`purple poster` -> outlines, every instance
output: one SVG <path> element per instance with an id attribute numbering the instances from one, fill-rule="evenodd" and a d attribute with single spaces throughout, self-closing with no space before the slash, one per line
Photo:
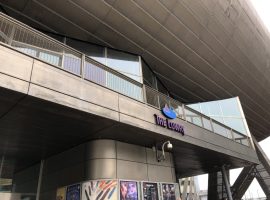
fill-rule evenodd
<path id="1" fill-rule="evenodd" d="M 120 200 L 138 200 L 138 191 L 137 182 L 133 181 L 120 181 Z"/>

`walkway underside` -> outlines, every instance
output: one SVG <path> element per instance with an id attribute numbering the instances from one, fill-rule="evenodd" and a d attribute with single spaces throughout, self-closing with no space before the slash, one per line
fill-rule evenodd
<path id="1" fill-rule="evenodd" d="M 150 147 L 157 143 L 170 139 L 173 144 L 173 152 L 178 176 L 184 177 L 215 171 L 224 163 L 233 168 L 251 164 L 249 162 L 202 147 L 189 144 L 178 140 L 153 133 L 153 132 L 92 114 L 84 112 L 23 94 L 2 88 L 1 87 L 0 106 L 1 117 L 0 122 L 0 156 L 4 155 L 5 159 L 2 177 L 10 178 L 14 172 L 23 169 L 48 156 L 61 152 L 84 142 L 94 139 L 112 139 L 134 144 Z"/>

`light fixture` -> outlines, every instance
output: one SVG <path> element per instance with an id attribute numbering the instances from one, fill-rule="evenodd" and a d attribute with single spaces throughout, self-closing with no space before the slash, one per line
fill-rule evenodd
<path id="1" fill-rule="evenodd" d="M 165 145 L 167 144 L 166 148 L 170 150 L 174 147 L 173 146 L 170 141 L 167 141 L 163 143 L 161 147 L 162 147 L 161 150 L 162 151 L 161 154 L 159 154 L 158 149 L 158 145 L 156 145 L 156 158 L 158 162 L 164 161 L 166 159 L 165 157 L 165 153 L 164 148 L 165 150 Z"/>

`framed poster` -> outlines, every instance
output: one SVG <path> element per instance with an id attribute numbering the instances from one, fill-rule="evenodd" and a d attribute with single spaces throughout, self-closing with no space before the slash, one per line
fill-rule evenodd
<path id="1" fill-rule="evenodd" d="M 60 187 L 62 188 L 58 188 L 56 192 L 56 200 L 66 200 L 66 187 Z"/>
<path id="2" fill-rule="evenodd" d="M 162 192 L 162 196 L 163 200 L 176 200 L 175 189 L 175 184 L 171 183 L 161 183 Z"/>
<path id="3" fill-rule="evenodd" d="M 118 181 L 116 180 L 95 180 L 91 181 L 85 182 L 82 184 L 82 200 L 117 200 L 117 189 Z"/>
<path id="4" fill-rule="evenodd" d="M 120 188 L 119 193 L 120 193 L 119 197 L 120 195 L 120 200 L 138 200 L 138 191 L 139 191 L 137 182 L 136 181 L 132 181 L 120 180 Z"/>
<path id="5" fill-rule="evenodd" d="M 149 182 L 142 182 L 142 187 L 143 199 L 146 200 L 159 200 L 158 185 L 157 183 Z"/>
<path id="6" fill-rule="evenodd" d="M 80 200 L 80 196 L 81 188 L 80 184 L 76 184 L 74 185 L 68 186 L 66 190 L 66 200 Z"/>

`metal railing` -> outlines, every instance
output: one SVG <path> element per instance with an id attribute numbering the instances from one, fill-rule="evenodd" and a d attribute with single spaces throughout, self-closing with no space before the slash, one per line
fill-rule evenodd
<path id="1" fill-rule="evenodd" d="M 39 59 L 57 67 L 81 77 L 87 80 L 91 81 L 115 91 L 140 101 L 143 99 L 142 88 L 142 84 L 102 64 L 97 62 L 84 54 L 56 40 L 51 38 L 46 35 L 35 30 L 3 14 L 0 14 L 0 41 L 10 46 L 19 51 L 31 56 Z"/>
<path id="2" fill-rule="evenodd" d="M 145 85 L 144 84 L 145 98 L 145 102 L 159 109 L 161 109 L 167 104 L 168 106 L 173 108 L 177 115 L 177 117 L 203 128 L 208 130 L 239 143 L 247 146 L 251 146 L 250 143 L 250 138 L 247 136 L 221 123 L 199 112 L 194 110 L 183 104 L 175 100 L 170 97 L 163 94 Z"/>
<path id="3" fill-rule="evenodd" d="M 159 109 L 163 108 L 166 104 L 174 108 L 178 117 L 191 123 L 216 133 L 230 139 L 247 146 L 250 146 L 250 141 L 249 137 L 230 128 L 219 122 L 214 120 L 209 117 L 204 115 L 157 91 L 130 78 L 94 60 L 82 53 L 32 28 L 1 13 L 0 14 L 0 42 L 4 43 L 19 51 L 43 61 L 69 72 L 82 78 L 103 86 L 110 89 L 142 102 L 144 102 Z"/>

